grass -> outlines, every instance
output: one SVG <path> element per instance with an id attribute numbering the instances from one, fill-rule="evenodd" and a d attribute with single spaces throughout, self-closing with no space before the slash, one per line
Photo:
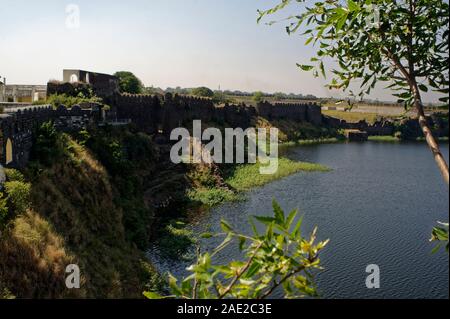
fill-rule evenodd
<path id="1" fill-rule="evenodd" d="M 437 138 L 437 141 L 442 142 L 449 142 L 449 137 L 441 137 Z M 425 143 L 426 139 L 423 137 L 419 137 L 418 139 L 417 137 L 417 141 L 424 141 Z"/>
<path id="2" fill-rule="evenodd" d="M 342 142 L 342 139 L 336 138 L 321 138 L 317 139 L 310 139 L 300 140 L 296 143 L 293 144 L 295 145 L 311 145 L 322 144 L 337 143 Z"/>
<path id="3" fill-rule="evenodd" d="M 237 201 L 241 197 L 234 192 L 228 189 L 224 188 L 196 188 L 188 191 L 188 197 L 191 201 L 196 202 L 209 207 L 213 207 L 218 205 L 224 202 L 231 201 Z"/>
<path id="4" fill-rule="evenodd" d="M 15 220 L 13 228 L 5 240 L 0 240 L 0 251 L 8 251 L 6 265 L 14 265 L 18 271 L 6 273 L 10 276 L 2 279 L 12 293 L 20 298 L 63 298 L 68 296 L 92 298 L 139 298 L 146 287 L 158 283 L 158 275 L 151 264 L 147 263 L 144 253 L 138 250 L 126 237 L 124 222 L 124 216 L 131 213 L 116 206 L 115 199 L 117 193 L 105 168 L 93 155 L 90 151 L 66 135 L 64 139 L 64 155 L 47 168 L 40 166 L 36 172 L 30 167 L 26 175 L 32 183 L 31 192 L 31 207 L 34 214 L 21 216 Z M 64 278 L 65 265 L 72 263 L 79 265 L 86 280 L 81 289 L 69 292 L 60 278 Z M 0 281 L 2 281 L 1 269 L 6 269 L 2 262 L 0 253 Z M 24 282 L 22 277 L 30 277 L 29 281 Z M 15 278 L 10 275 L 18 274 Z"/>
<path id="5" fill-rule="evenodd" d="M 376 120 L 379 114 L 373 113 L 351 112 L 340 111 L 330 110 L 324 110 L 321 112 L 325 115 L 344 120 L 351 123 L 355 123 L 364 120 L 370 124 L 373 124 Z"/>
<path id="6" fill-rule="evenodd" d="M 187 228 L 185 223 L 180 221 L 172 221 L 159 231 L 157 244 L 158 243 L 160 250 L 165 256 L 175 259 L 179 258 L 186 259 L 190 258 L 186 254 L 189 247 L 197 242 L 195 237 L 193 231 Z"/>
<path id="7" fill-rule="evenodd" d="M 226 177 L 225 181 L 234 189 L 238 191 L 246 191 L 252 188 L 262 186 L 271 182 L 302 171 L 307 172 L 320 171 L 324 172 L 329 170 L 329 168 L 319 164 L 300 162 L 295 161 L 285 158 L 279 158 L 279 166 L 277 172 L 271 175 L 266 175 L 260 174 L 259 169 L 262 165 L 260 163 L 239 165 L 234 168 L 230 175 Z"/>
<path id="8" fill-rule="evenodd" d="M 243 198 L 241 193 L 249 190 L 253 188 L 262 186 L 274 181 L 302 171 L 307 172 L 319 171 L 324 172 L 331 170 L 323 165 L 318 164 L 294 161 L 286 158 L 280 158 L 278 163 L 279 167 L 276 173 L 271 175 L 260 174 L 259 170 L 262 164 L 243 164 L 224 168 L 224 181 L 231 189 L 224 187 L 194 187 L 188 191 L 187 196 L 192 202 L 209 207 L 213 207 L 225 202 L 242 200 Z"/>
<path id="9" fill-rule="evenodd" d="M 399 138 L 394 136 L 390 136 L 388 135 L 386 136 L 369 136 L 369 141 L 384 142 L 389 142 L 394 143 L 403 141 Z M 440 142 L 448 142 L 450 138 L 446 137 L 441 137 L 437 139 Z M 424 142 L 426 141 L 424 137 L 420 137 L 416 139 L 420 142 Z"/>
<path id="10" fill-rule="evenodd" d="M 387 135 L 389 136 L 369 136 L 369 141 L 386 142 L 400 142 L 401 140 L 397 137 Z"/>

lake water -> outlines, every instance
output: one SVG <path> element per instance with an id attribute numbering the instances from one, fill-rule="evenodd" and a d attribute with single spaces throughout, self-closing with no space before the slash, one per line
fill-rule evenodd
<path id="1" fill-rule="evenodd" d="M 438 221 L 449 221 L 449 190 L 441 177 L 429 150 L 424 143 L 407 143 L 397 144 L 368 142 L 364 143 L 332 144 L 296 147 L 288 150 L 286 154 L 289 158 L 328 165 L 333 171 L 326 173 L 300 173 L 249 192 L 246 201 L 225 204 L 197 218 L 191 226 L 197 234 L 205 230 L 219 231 L 219 222 L 223 218 L 243 232 L 250 233 L 247 221 L 250 215 L 268 215 L 272 213 L 271 202 L 274 197 L 287 212 L 297 207 L 304 216 L 304 232 L 310 232 L 316 224 L 319 229 L 319 238 L 332 240 L 320 257 L 325 268 L 317 277 L 318 289 L 323 298 L 449 298 L 448 256 L 443 249 L 435 255 L 430 253 L 434 246 L 429 242 L 431 231 Z M 178 276 L 185 275 L 189 262 L 174 261 L 159 257 L 157 249 L 149 251 L 151 261 L 162 271 L 169 271 Z M 381 288 L 369 290 L 365 287 L 366 267 L 370 264 L 377 264 L 381 271 Z M 237 245 L 232 245 L 217 260 L 220 264 L 239 257 Z M 202 240 L 202 249 L 214 248 L 218 242 L 214 240 Z M 448 160 L 448 144 L 442 149 Z"/>

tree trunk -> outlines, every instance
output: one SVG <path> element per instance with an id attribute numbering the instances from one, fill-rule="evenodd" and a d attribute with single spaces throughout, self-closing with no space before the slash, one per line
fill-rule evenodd
<path id="1" fill-rule="evenodd" d="M 434 158 L 443 177 L 448 186 L 449 184 L 449 168 L 436 140 L 432 133 L 432 132 L 428 125 L 424 111 L 420 93 L 417 85 L 413 85 L 413 90 L 415 107 L 417 111 L 418 115 L 418 120 L 421 128 L 426 139 L 427 143 L 431 150 L 433 154 Z"/>

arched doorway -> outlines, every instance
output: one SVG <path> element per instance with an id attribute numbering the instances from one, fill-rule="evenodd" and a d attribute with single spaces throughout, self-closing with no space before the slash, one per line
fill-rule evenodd
<path id="1" fill-rule="evenodd" d="M 9 163 L 13 162 L 13 146 L 11 141 L 8 137 L 6 144 L 6 165 L 11 164 Z"/>
<path id="2" fill-rule="evenodd" d="M 74 83 L 78 82 L 78 76 L 76 74 L 72 74 L 70 77 L 70 83 Z"/>

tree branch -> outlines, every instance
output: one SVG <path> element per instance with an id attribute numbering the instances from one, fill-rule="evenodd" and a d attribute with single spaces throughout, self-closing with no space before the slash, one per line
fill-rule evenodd
<path id="1" fill-rule="evenodd" d="M 254 252 L 247 262 L 245 266 L 239 271 L 228 286 L 223 293 L 219 295 L 218 299 L 223 299 L 231 290 L 236 283 L 249 268 L 255 257 L 258 251 L 261 247 L 263 243 L 259 243 Z"/>

